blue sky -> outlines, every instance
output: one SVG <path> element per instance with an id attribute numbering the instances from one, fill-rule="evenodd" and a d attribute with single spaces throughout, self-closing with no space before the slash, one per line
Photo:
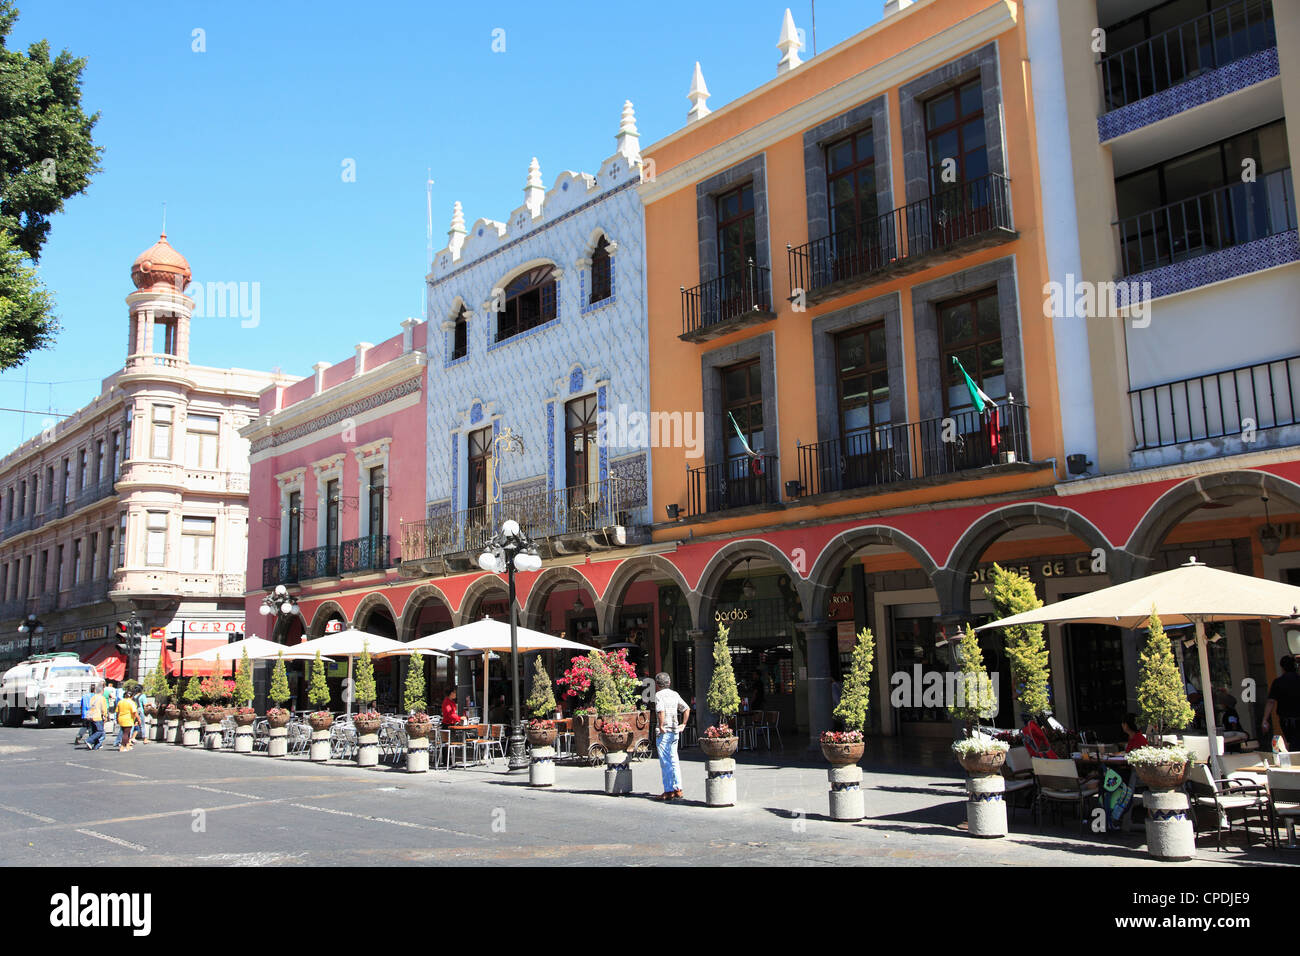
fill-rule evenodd
<path id="1" fill-rule="evenodd" d="M 260 317 L 249 329 L 237 317 L 194 320 L 190 360 L 203 365 L 271 369 L 307 376 L 314 361 L 348 359 L 356 341 L 383 341 L 409 316 L 423 317 L 423 279 L 426 269 L 426 169 L 432 169 L 434 249 L 444 247 L 453 201 L 462 201 L 468 223 L 481 216 L 502 220 L 520 204 L 529 160 L 538 156 L 547 188 L 562 169 L 593 171 L 612 152 L 623 100 L 634 101 L 643 147 L 684 125 L 691 69 L 699 59 L 715 109 L 774 77 L 781 18 L 789 0 L 629 4 L 280 2 L 104 2 L 100 0 L 17 0 L 20 18 L 9 42 L 17 50 L 40 38 L 89 60 L 83 79 L 83 107 L 102 114 L 95 131 L 104 170 L 56 219 L 39 265 L 63 326 L 56 345 L 0 376 L 0 407 L 71 412 L 99 393 L 99 379 L 123 365 L 130 263 L 157 238 L 166 201 L 168 240 L 189 259 L 196 281 L 259 283 Z M 884 0 L 816 0 L 817 50 L 823 51 L 879 20 Z M 8 448 L 41 429 L 42 416 L 0 412 L 0 447 Z M 791 8 L 797 25 L 811 34 L 810 2 L 799 0 Z M 505 52 L 493 52 L 493 30 L 504 30 Z M 355 161 L 355 182 L 343 182 L 343 161 Z M 206 51 L 192 50 L 200 28 Z"/>

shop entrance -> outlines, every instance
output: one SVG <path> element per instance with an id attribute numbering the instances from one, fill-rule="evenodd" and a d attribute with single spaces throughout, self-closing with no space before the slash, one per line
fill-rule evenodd
<path id="1" fill-rule="evenodd" d="M 1070 666 L 1070 697 L 1074 729 L 1094 734 L 1106 742 L 1124 740 L 1121 725 L 1127 709 L 1127 690 L 1121 629 L 1107 625 L 1075 623 L 1063 625 L 1063 636 Z"/>

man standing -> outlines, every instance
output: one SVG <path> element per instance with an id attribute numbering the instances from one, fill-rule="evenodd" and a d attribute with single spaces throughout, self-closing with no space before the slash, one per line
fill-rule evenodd
<path id="1" fill-rule="evenodd" d="M 80 713 L 82 724 L 81 728 L 74 742 L 74 746 L 79 743 L 89 735 L 93 730 L 93 725 L 90 719 L 90 713 L 92 701 L 94 695 L 89 688 L 81 695 L 80 706 Z"/>
<path id="2" fill-rule="evenodd" d="M 119 728 L 119 752 L 125 752 L 132 749 L 132 739 L 134 735 L 134 728 L 136 721 L 136 712 L 134 702 L 130 696 L 122 696 L 117 705 L 116 715 Z"/>
<path id="3" fill-rule="evenodd" d="M 107 709 L 104 696 L 100 694 L 95 694 L 90 703 L 89 718 L 91 725 L 91 732 L 86 741 L 88 749 L 97 750 L 102 748 L 102 742 L 105 735 L 104 725 L 107 715 Z"/>
<path id="4" fill-rule="evenodd" d="M 680 696 L 670 689 L 671 679 L 665 671 L 655 676 L 656 689 L 655 700 L 658 733 L 657 744 L 664 792 L 656 799 L 664 802 L 684 798 L 681 786 L 677 747 L 680 728 L 689 721 L 690 710 Z"/>
<path id="5" fill-rule="evenodd" d="M 1269 693 L 1261 728 L 1264 738 L 1270 737 L 1270 726 L 1275 726 L 1277 732 L 1282 734 L 1289 750 L 1300 748 L 1300 675 L 1297 671 L 1295 658 L 1287 654 L 1279 660 L 1282 672 L 1273 682 L 1269 689 Z"/>

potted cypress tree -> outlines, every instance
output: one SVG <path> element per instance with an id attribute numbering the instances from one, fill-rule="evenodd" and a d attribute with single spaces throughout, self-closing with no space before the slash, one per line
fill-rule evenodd
<path id="1" fill-rule="evenodd" d="M 201 703 L 203 695 L 202 683 L 198 675 L 192 675 L 182 696 L 185 703 L 183 710 L 183 720 L 182 741 L 185 746 L 198 746 L 201 741 L 201 727 L 204 714 L 204 709 Z"/>
<path id="2" fill-rule="evenodd" d="M 284 757 L 287 753 L 287 732 L 286 728 L 291 716 L 290 712 L 283 707 L 291 695 L 288 684 L 284 658 L 280 653 L 273 671 L 268 693 L 268 697 L 275 706 L 268 709 L 267 714 L 269 728 L 268 757 Z"/>
<path id="3" fill-rule="evenodd" d="M 607 754 L 626 751 L 631 744 L 632 726 L 620 718 L 621 701 L 607 662 L 602 654 L 592 653 L 592 681 L 594 692 L 592 703 L 597 715 L 594 725 L 599 735 L 599 739 Z"/>
<path id="4" fill-rule="evenodd" d="M 955 688 L 956 695 L 952 706 L 948 708 L 951 717 L 966 724 L 964 738 L 954 743 L 953 748 L 963 768 L 972 775 L 985 775 L 998 772 L 1005 761 L 1008 746 L 1003 742 L 974 734 L 974 729 L 979 720 L 995 713 L 997 704 L 992 682 L 984 667 L 981 650 L 971 625 L 967 624 L 965 631 L 958 647 L 959 670 Z"/>
<path id="5" fill-rule="evenodd" d="M 1043 638 L 1043 624 L 1003 627 L 1004 645 L 1009 661 L 1022 723 L 1033 718 L 1041 725 L 1050 711 L 1049 680 L 1049 651 Z M 1018 573 L 1003 568 L 994 563 L 992 589 L 985 588 L 985 594 L 992 604 L 999 619 L 1043 607 L 1032 582 Z"/>
<path id="6" fill-rule="evenodd" d="M 706 805 L 713 807 L 734 806 L 736 801 L 735 762 L 733 756 L 739 743 L 729 721 L 740 711 L 740 700 L 728 645 L 729 628 L 719 623 L 713 649 L 714 667 L 706 697 L 707 704 L 716 722 L 698 737 L 698 743 L 706 758 Z"/>
<path id="7" fill-rule="evenodd" d="M 239 753 L 253 753 L 253 731 L 252 726 L 258 715 L 252 705 L 255 694 L 251 673 L 252 665 L 245 647 L 238 665 L 234 682 L 235 721 L 234 752 Z"/>
<path id="8" fill-rule="evenodd" d="M 1153 607 L 1152 615 L 1148 623 L 1148 640 L 1139 657 L 1138 720 L 1157 741 L 1156 745 L 1136 749 L 1127 755 L 1128 763 L 1148 787 L 1157 791 L 1167 791 L 1181 786 L 1186 779 L 1190 754 L 1185 748 L 1163 744 L 1160 740 L 1166 733 L 1186 727 L 1195 716 L 1185 694 L 1183 681 L 1175 663 L 1169 639 Z"/>
<path id="9" fill-rule="evenodd" d="M 309 702 L 318 709 L 309 715 L 308 721 L 312 731 L 309 758 L 315 762 L 323 762 L 328 760 L 330 755 L 329 732 L 334 720 L 332 713 L 326 709 L 330 703 L 330 693 L 325 676 L 324 664 L 318 651 L 313 662 L 308 694 Z"/>
<path id="10" fill-rule="evenodd" d="M 149 702 L 145 706 L 146 716 L 152 721 L 147 730 L 147 736 L 154 736 L 154 731 L 158 730 L 157 739 L 164 740 L 169 739 L 166 725 L 171 724 L 171 735 L 174 735 L 175 719 L 179 717 L 179 710 L 175 710 L 175 716 L 169 720 L 167 716 L 167 710 L 174 709 L 169 702 L 172 691 L 160 658 L 154 670 L 147 675 L 144 684 L 145 695 Z M 160 710 L 163 712 L 164 720 L 157 720 Z"/>
<path id="11" fill-rule="evenodd" d="M 556 739 L 557 733 L 553 717 L 556 710 L 556 703 L 551 680 L 543 664 L 540 653 L 535 659 L 530 694 L 526 701 L 526 707 L 532 716 L 526 728 L 526 733 L 529 744 L 534 747 L 552 746 Z"/>
<path id="12" fill-rule="evenodd" d="M 843 722 L 844 731 L 824 731 L 820 740 L 823 755 L 832 765 L 828 771 L 830 810 L 831 820 L 860 821 L 865 815 L 865 800 L 861 789 L 862 771 L 857 764 L 865 750 L 864 729 L 869 710 L 870 680 L 874 665 L 874 640 L 870 629 L 864 628 L 857 635 L 849 670 L 844 681 L 840 700 L 833 714 Z"/>
<path id="13" fill-rule="evenodd" d="M 423 658 L 418 655 L 413 655 L 408 662 L 407 674 L 403 689 L 403 705 L 408 715 L 406 724 L 408 739 L 428 739 L 432 729 L 432 723 L 427 713 L 426 688 Z"/>
<path id="14" fill-rule="evenodd" d="M 363 652 L 357 663 L 354 687 L 357 706 L 366 708 L 354 714 L 353 721 L 357 734 L 356 764 L 361 767 L 377 766 L 379 753 L 378 732 L 382 723 L 382 716 L 373 709 L 377 694 L 373 666 L 367 643 L 363 643 Z"/>

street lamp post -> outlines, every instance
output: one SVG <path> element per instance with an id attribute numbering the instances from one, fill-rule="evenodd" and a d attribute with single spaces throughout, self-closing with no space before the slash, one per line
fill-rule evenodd
<path id="1" fill-rule="evenodd" d="M 542 563 L 534 544 L 523 532 L 515 520 L 507 520 L 502 524 L 501 531 L 488 542 L 478 560 L 479 567 L 488 572 L 507 575 L 510 614 L 512 714 L 509 742 L 508 769 L 512 771 L 527 769 L 529 762 L 524 751 L 524 738 L 520 710 L 517 617 L 515 576 L 517 571 L 534 572 L 540 570 Z"/>
<path id="2" fill-rule="evenodd" d="M 44 625 L 36 618 L 35 614 L 29 614 L 25 621 L 19 624 L 17 629 L 20 634 L 26 635 L 27 639 L 27 656 L 30 657 L 32 653 L 33 643 L 33 638 L 43 636 L 45 629 Z"/>
<path id="3" fill-rule="evenodd" d="M 298 613 L 298 607 L 284 585 L 280 584 L 276 586 L 274 590 L 264 598 L 259 608 L 259 613 L 264 616 L 275 615 L 275 619 L 271 625 L 271 633 L 268 639 L 275 641 L 282 624 Z"/>

